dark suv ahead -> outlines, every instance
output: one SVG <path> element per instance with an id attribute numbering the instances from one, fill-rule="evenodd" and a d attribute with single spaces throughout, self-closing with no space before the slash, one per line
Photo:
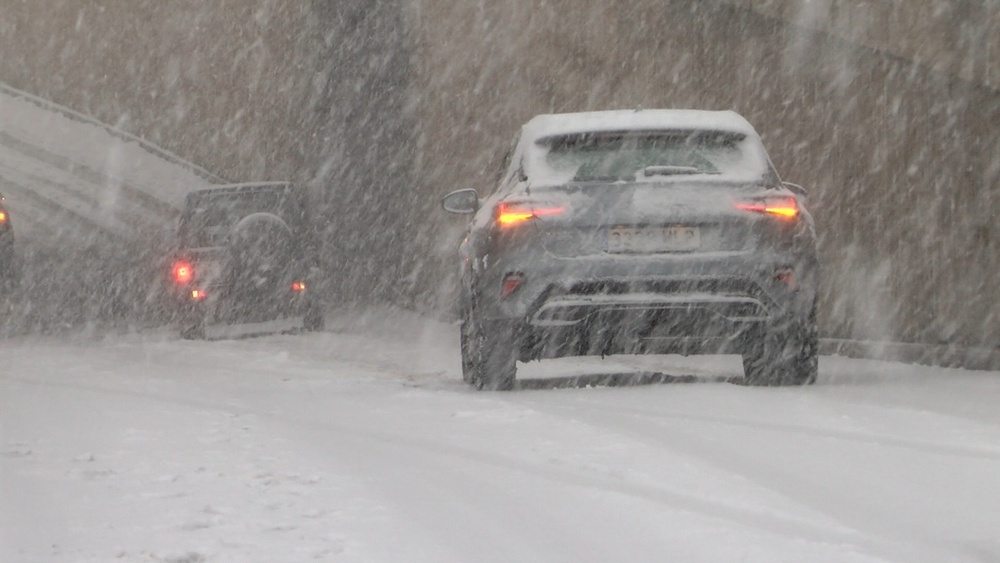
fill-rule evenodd
<path id="1" fill-rule="evenodd" d="M 0 193 L 0 299 L 4 299 L 13 292 L 17 282 L 17 276 L 14 246 L 14 234 L 10 215 L 4 205 L 4 197 Z"/>
<path id="2" fill-rule="evenodd" d="M 460 246 L 463 379 L 483 389 L 511 389 L 515 383 L 516 361 L 582 355 L 681 353 L 686 354 L 742 354 L 746 383 L 761 385 L 796 385 L 814 382 L 817 372 L 816 280 L 817 262 L 813 221 L 804 207 L 804 189 L 780 180 L 754 128 L 736 113 L 687 110 L 638 110 L 538 116 L 524 125 L 507 158 L 496 191 L 484 200 L 470 189 L 453 192 L 442 200 L 445 210 L 473 215 L 467 236 Z"/>
<path id="3" fill-rule="evenodd" d="M 176 247 L 170 259 L 170 280 L 172 299 L 183 338 L 201 338 L 229 334 L 271 332 L 300 328 L 317 331 L 323 327 L 322 309 L 309 290 L 318 271 L 317 249 L 303 192 L 294 185 L 287 183 L 256 183 L 220 186 L 188 193 L 179 223 Z M 227 330 L 229 326 L 240 330 Z"/>

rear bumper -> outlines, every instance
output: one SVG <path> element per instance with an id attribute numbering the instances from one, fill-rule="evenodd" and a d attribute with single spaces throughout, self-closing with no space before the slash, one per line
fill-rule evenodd
<path id="1" fill-rule="evenodd" d="M 566 259 L 542 255 L 532 252 L 518 252 L 497 260 L 470 280 L 469 290 L 478 296 L 478 310 L 484 319 L 525 319 L 553 300 L 590 301 L 598 305 L 627 305 L 667 301 L 672 306 L 685 299 L 693 303 L 721 300 L 741 299 L 764 310 L 763 317 L 778 314 L 787 307 L 793 307 L 803 294 L 811 300 L 815 293 L 815 263 L 790 254 L 741 252 L 629 257 L 609 255 Z M 504 298 L 501 293 L 505 277 L 512 273 L 520 274 L 523 281 L 515 292 Z M 779 278 L 779 272 L 793 272 L 793 285 Z"/>
<path id="2" fill-rule="evenodd" d="M 615 294 L 550 293 L 542 297 L 521 321 L 514 321 L 523 333 L 524 348 L 520 354 L 522 360 L 573 355 L 592 355 L 666 353 L 696 354 L 701 353 L 741 353 L 758 330 L 777 315 L 777 307 L 761 296 L 746 294 L 667 292 L 627 292 Z"/>
<path id="3" fill-rule="evenodd" d="M 271 323 L 288 319 L 300 319 L 306 314 L 311 303 L 311 296 L 305 291 L 298 292 L 283 288 L 279 291 L 243 292 L 235 292 L 223 286 L 210 287 L 202 290 L 198 297 L 193 296 L 191 291 L 178 292 L 175 296 L 181 322 L 186 325 L 197 323 L 205 326 Z"/>
<path id="4" fill-rule="evenodd" d="M 815 299 L 815 268 L 810 264 L 794 263 L 789 256 L 748 254 L 707 257 L 671 257 L 660 260 L 558 260 L 536 261 L 522 268 L 499 264 L 479 280 L 478 318 L 488 322 L 511 323 L 522 337 L 521 360 L 580 355 L 663 353 L 699 354 L 704 353 L 742 353 L 767 325 L 807 317 Z M 499 294 L 506 273 L 517 272 L 524 278 L 520 287 L 505 298 Z"/>
<path id="5" fill-rule="evenodd" d="M 226 339 L 244 337 L 263 334 L 270 334 L 290 331 L 304 327 L 304 315 L 284 317 L 268 321 L 235 323 L 231 324 L 217 324 L 205 326 L 205 337 L 209 339 Z"/>
<path id="6" fill-rule="evenodd" d="M 699 279 L 658 279 L 570 284 L 567 288 L 553 285 L 543 292 L 528 309 L 525 318 L 528 324 L 539 327 L 571 326 L 611 312 L 626 316 L 660 314 L 691 315 L 697 313 L 733 322 L 765 322 L 779 306 L 759 286 L 748 279 Z"/>
<path id="7" fill-rule="evenodd" d="M 743 354 L 760 332 L 760 324 L 754 323 L 735 325 L 717 326 L 715 330 L 703 330 L 697 333 L 684 329 L 684 323 L 672 324 L 668 322 L 647 330 L 647 323 L 605 316 L 600 322 L 587 323 L 572 327 L 544 328 L 524 326 L 517 358 L 523 362 L 535 360 L 576 356 L 595 356 L 657 354 L 699 355 L 704 354 Z M 673 326 L 681 329 L 675 332 L 664 330 L 664 326 Z"/>

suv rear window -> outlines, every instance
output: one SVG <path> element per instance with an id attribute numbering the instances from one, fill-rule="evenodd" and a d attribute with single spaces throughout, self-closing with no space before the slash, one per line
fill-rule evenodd
<path id="1" fill-rule="evenodd" d="M 553 136 L 539 139 L 536 143 L 540 158 L 535 159 L 536 167 L 535 173 L 547 178 L 558 178 L 560 182 L 570 182 L 636 180 L 649 167 L 672 167 L 683 169 L 690 175 L 740 175 L 748 172 L 760 176 L 766 171 L 767 165 L 744 135 L 740 133 L 709 131 L 679 131 L 605 131 Z"/>

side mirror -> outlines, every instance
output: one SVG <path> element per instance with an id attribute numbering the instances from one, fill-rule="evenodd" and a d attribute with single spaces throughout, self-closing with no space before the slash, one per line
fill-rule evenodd
<path id="1" fill-rule="evenodd" d="M 479 208 L 480 203 L 478 193 L 473 189 L 462 189 L 447 194 L 442 200 L 442 207 L 449 212 L 459 214 L 471 214 L 476 212 Z"/>
<path id="2" fill-rule="evenodd" d="M 788 182 L 783 182 L 784 187 L 785 187 L 794 193 L 800 196 L 804 197 L 808 197 L 808 192 L 805 188 L 800 185 L 794 183 Z"/>

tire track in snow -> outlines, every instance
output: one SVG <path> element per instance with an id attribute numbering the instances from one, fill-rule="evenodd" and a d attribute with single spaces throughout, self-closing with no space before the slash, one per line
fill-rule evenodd
<path id="1" fill-rule="evenodd" d="M 73 214 L 84 220 L 100 225 L 105 230 L 122 234 L 137 231 L 145 226 L 141 219 L 133 216 L 123 215 L 116 212 L 112 216 L 91 196 L 81 191 L 75 191 L 68 188 L 65 182 L 55 181 L 30 173 L 19 171 L 14 171 L 0 167 L 0 177 L 10 185 L 19 190 L 31 192 L 30 195 L 35 201 L 44 200 L 51 206 L 59 206 L 62 211 Z M 100 216 L 101 220 L 95 219 Z"/>
<path id="2" fill-rule="evenodd" d="M 20 184 L 26 188 L 30 186 L 34 189 L 43 191 L 54 200 L 58 200 L 67 209 L 81 214 L 86 211 L 95 212 L 99 210 L 100 204 L 98 199 L 93 193 L 99 187 L 95 185 L 88 189 L 71 188 L 69 184 L 77 178 L 58 169 L 53 175 L 53 169 L 44 163 L 31 162 L 27 163 L 23 160 L 12 160 L 0 163 L 0 170 L 10 182 Z M 54 174 L 61 177 L 57 179 L 53 178 Z"/>
<path id="3" fill-rule="evenodd" d="M 770 421 L 754 420 L 731 416 L 714 415 L 699 413 L 675 413 L 628 407 L 618 407 L 592 401 L 580 401 L 592 407 L 621 416 L 642 416 L 651 421 L 660 420 L 668 420 L 704 423 L 742 429 L 750 428 L 789 435 L 821 439 L 831 439 L 859 444 L 878 446 L 886 446 L 945 456 L 955 456 L 994 461 L 1000 461 L 1000 449 L 996 448 L 990 449 L 909 439 L 888 435 L 827 428 L 807 428 L 800 426 Z M 772 389 L 778 393 L 790 390 Z M 748 392 L 760 391 L 748 388 Z"/>
<path id="4" fill-rule="evenodd" d="M 10 180 L 0 173 L 0 185 L 5 193 L 14 194 L 26 201 L 34 208 L 42 211 L 45 218 L 41 220 L 36 213 L 33 226 L 37 226 L 39 232 L 37 238 L 51 238 L 54 225 L 58 225 L 60 230 L 64 229 L 69 225 L 69 234 L 80 234 L 89 235 L 96 233 L 117 240 L 125 240 L 124 236 L 79 213 L 67 208 L 58 202 Z M 12 210 L 17 210 L 21 203 L 9 205 Z"/>
<path id="5" fill-rule="evenodd" d="M 488 432 L 464 442 L 472 444 L 481 443 L 485 450 L 430 437 L 449 433 L 394 432 L 384 429 L 372 429 L 371 423 L 360 426 L 332 424 L 306 416 L 301 410 L 294 416 L 278 415 L 276 419 L 294 426 L 285 434 L 301 438 L 307 443 L 320 443 L 324 436 L 345 437 L 356 443 L 355 449 L 345 451 L 342 437 L 338 442 L 338 451 L 344 459 L 364 460 L 356 464 L 358 475 L 371 475 L 392 467 L 401 474 L 396 477 L 388 476 L 382 480 L 394 495 L 400 493 L 398 482 L 405 482 L 407 487 L 424 487 L 424 483 L 416 484 L 406 478 L 415 472 L 420 475 L 434 475 L 436 481 L 447 474 L 448 494 L 459 498 L 465 495 L 481 496 L 489 489 L 497 489 L 496 475 L 507 474 L 520 486 L 530 485 L 549 492 L 554 487 L 565 487 L 599 495 L 609 494 L 642 504 L 735 524 L 739 528 L 818 545 L 849 545 L 864 548 L 868 554 L 881 554 L 890 558 L 899 554 L 898 546 L 890 547 L 867 537 L 848 524 L 836 530 L 827 523 L 805 521 L 801 517 L 745 507 L 651 484 L 625 480 L 615 471 L 595 470 L 588 459 L 576 464 L 560 460 L 529 461 L 520 449 L 509 454 L 488 449 L 494 443 Z M 508 399 L 512 394 L 505 394 L 488 399 L 480 399 L 472 409 L 488 418 L 491 407 L 514 408 L 529 414 L 540 414 Z M 567 443 L 580 444 L 619 442 L 612 437 L 601 441 L 601 429 L 591 426 L 583 440 L 578 436 L 568 437 Z M 531 426 L 546 429 L 545 435 L 550 437 L 564 419 L 556 418 L 556 424 L 546 423 Z M 396 461 L 403 456 L 409 461 L 403 468 Z M 487 516 L 496 520 L 495 511 L 487 511 Z M 493 492 L 501 499 L 504 491 L 498 490 Z M 492 476 L 489 481 L 483 480 L 480 475 Z M 437 391 L 427 396 L 442 397 Z M 603 435 L 614 436 L 611 430 Z M 543 419 L 551 416 L 542 412 Z"/>
<path id="6" fill-rule="evenodd" d="M 120 179 L 94 169 L 84 164 L 79 163 L 65 156 L 59 155 L 36 145 L 14 137 L 0 131 L 0 144 L 31 158 L 85 180 L 96 186 L 117 186 L 128 199 L 153 212 L 171 218 L 175 217 L 180 213 L 180 209 L 176 206 L 158 198 Z"/>
<path id="7" fill-rule="evenodd" d="M 8 183 L 21 188 L 20 195 L 35 203 L 44 198 L 44 207 L 50 210 L 57 205 L 64 213 L 76 215 L 71 221 L 80 225 L 80 219 L 100 225 L 103 231 L 111 231 L 121 238 L 128 238 L 151 228 L 161 228 L 169 224 L 180 213 L 177 208 L 155 198 L 119 179 L 0 132 L 0 149 L 5 149 L 12 158 L 4 159 L 0 172 Z M 48 221 L 48 231 L 56 230 L 59 221 Z M 115 200 L 104 203 L 102 194 L 113 194 Z"/>
<path id="8" fill-rule="evenodd" d="M 695 414 L 675 414 L 603 405 L 590 400 L 570 405 L 536 401 L 529 403 L 548 413 L 598 429 L 615 432 L 631 440 L 645 441 L 654 450 L 669 450 L 702 460 L 722 470 L 744 478 L 839 522 L 843 526 L 867 535 L 867 540 L 863 542 L 891 560 L 898 560 L 901 549 L 908 552 L 904 560 L 915 561 L 954 560 L 955 541 L 930 537 L 924 522 L 909 522 L 897 513 L 900 502 L 884 502 L 859 492 L 844 496 L 843 492 L 852 488 L 824 483 L 812 470 L 797 471 L 797 465 L 837 473 L 840 479 L 855 480 L 864 485 L 903 476 L 884 469 L 877 475 L 853 475 L 850 471 L 840 473 L 809 459 L 808 448 L 798 449 L 795 444 L 806 444 L 825 454 L 816 459 L 829 459 L 829 439 L 845 442 L 850 448 L 851 456 L 864 456 L 865 452 L 891 457 L 882 447 L 883 443 L 860 434 L 795 429 L 785 425 Z M 969 461 L 976 462 L 981 473 L 986 465 L 1000 460 L 993 452 L 970 451 L 966 448 L 955 449 L 901 441 L 900 448 L 922 460 L 927 453 L 946 456 L 954 451 L 957 457 L 963 458 L 961 467 L 969 467 Z M 778 441 L 756 437 L 756 431 L 775 432 L 791 436 L 799 442 Z M 726 443 L 742 444 L 739 450 L 720 448 L 718 436 L 723 436 Z M 879 490 L 880 494 L 902 495 L 901 485 L 894 484 L 895 490 Z M 967 547 L 972 560 L 978 559 L 974 541 Z M 741 441 L 732 437 L 734 431 L 747 433 L 747 438 Z M 767 448 L 757 449 L 753 444 L 766 444 Z M 969 482 L 965 490 L 970 491 L 976 486 Z M 977 543 L 988 544 L 988 538 L 983 537 Z M 578 415 L 582 412 L 589 413 L 585 420 Z M 866 450 L 857 450 L 858 445 L 866 446 Z"/>

